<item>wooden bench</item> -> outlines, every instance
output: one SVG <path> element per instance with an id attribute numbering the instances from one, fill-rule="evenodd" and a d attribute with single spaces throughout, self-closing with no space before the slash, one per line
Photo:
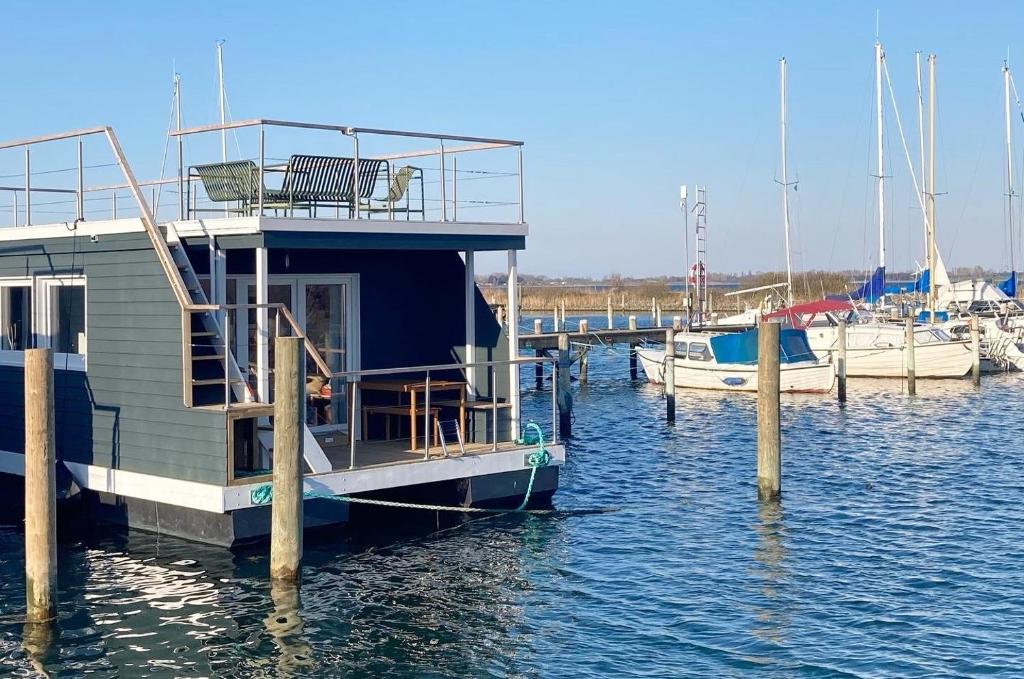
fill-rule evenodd
<path id="1" fill-rule="evenodd" d="M 363 405 L 362 410 L 362 424 L 364 435 L 368 430 L 368 416 L 379 414 L 385 416 L 385 440 L 391 440 L 391 415 L 415 418 L 425 416 L 426 412 L 424 406 L 419 406 L 414 409 L 406 405 Z M 434 424 L 431 428 L 433 435 L 436 431 L 438 418 L 440 411 L 440 407 L 430 407 L 430 414 Z M 410 426 L 410 449 L 415 451 L 417 447 L 415 436 L 416 426 Z M 429 446 L 435 445 L 436 441 L 433 436 Z"/>

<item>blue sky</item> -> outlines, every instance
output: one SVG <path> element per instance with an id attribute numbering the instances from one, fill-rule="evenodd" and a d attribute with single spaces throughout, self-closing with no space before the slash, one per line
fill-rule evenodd
<path id="1" fill-rule="evenodd" d="M 186 122 L 196 124 L 217 119 L 214 42 L 225 38 L 228 89 L 233 117 L 271 117 L 523 139 L 526 144 L 526 209 L 532 232 L 520 267 L 530 273 L 585 275 L 678 273 L 683 269 L 678 184 L 703 183 L 709 188 L 709 267 L 721 271 L 772 270 L 784 265 L 778 174 L 778 57 L 789 61 L 790 174 L 801 182 L 792 202 L 796 268 L 870 268 L 878 257 L 872 173 L 874 5 L 856 2 L 760 2 L 712 3 L 579 2 L 169 3 L 20 3 L 7 5 L 0 54 L 7 65 L 0 90 L 4 139 L 102 123 L 115 126 L 140 177 L 156 176 L 167 122 L 172 62 L 183 77 Z M 1017 39 L 1024 6 L 1014 3 L 880 3 L 881 35 L 915 159 L 914 50 L 938 53 L 938 204 L 939 245 L 949 265 L 1007 266 L 1001 73 L 1006 50 L 1024 66 L 1024 45 Z M 922 252 L 920 219 L 890 107 L 887 134 L 890 267 L 911 268 Z M 481 270 L 502 268 L 493 256 L 480 263 Z M 1018 140 L 1024 132 L 1015 111 Z"/>

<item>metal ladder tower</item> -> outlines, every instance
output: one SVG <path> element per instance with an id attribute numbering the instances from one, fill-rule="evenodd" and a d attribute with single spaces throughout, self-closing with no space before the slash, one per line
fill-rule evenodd
<path id="1" fill-rule="evenodd" d="M 693 273 L 696 291 L 696 304 L 695 319 L 698 324 L 705 324 L 707 320 L 708 309 L 707 280 L 707 255 L 706 186 L 698 186 L 696 201 L 694 208 L 696 237 L 696 262 Z"/>

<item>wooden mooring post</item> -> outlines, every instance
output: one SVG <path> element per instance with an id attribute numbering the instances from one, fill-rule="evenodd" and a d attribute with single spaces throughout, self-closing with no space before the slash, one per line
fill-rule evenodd
<path id="1" fill-rule="evenodd" d="M 682 321 L 680 316 L 673 316 L 672 322 L 672 326 L 674 330 L 682 330 Z"/>
<path id="2" fill-rule="evenodd" d="M 607 299 L 607 329 L 614 329 L 614 322 L 611 296 L 609 295 Z"/>
<path id="3" fill-rule="evenodd" d="M 589 346 L 581 346 L 578 348 L 579 360 L 579 380 L 581 385 L 588 383 L 589 373 Z M 588 319 L 581 319 L 579 323 L 579 331 L 582 333 L 589 333 L 589 327 Z"/>
<path id="4" fill-rule="evenodd" d="M 906 355 L 907 388 L 909 395 L 916 395 L 916 372 L 914 332 L 914 323 L 913 318 L 909 317 L 905 320 L 906 326 L 906 335 L 905 339 Z"/>
<path id="5" fill-rule="evenodd" d="M 847 320 L 840 320 L 838 327 L 838 340 L 837 363 L 836 367 L 837 375 L 838 402 L 845 403 L 847 399 Z"/>
<path id="6" fill-rule="evenodd" d="M 304 388 L 304 345 L 302 337 L 277 337 L 275 344 L 273 490 L 271 529 L 270 576 L 273 581 L 298 582 L 303 550 L 303 456 Z"/>
<path id="7" fill-rule="evenodd" d="M 979 322 L 977 317 L 972 317 L 970 321 L 970 329 L 972 356 L 972 381 L 974 386 L 981 387 L 980 345 L 980 331 Z"/>
<path id="8" fill-rule="evenodd" d="M 781 445 L 780 422 L 780 368 L 779 351 L 780 325 L 776 323 L 761 322 L 758 335 L 758 387 L 757 410 L 757 484 L 759 501 L 777 500 L 781 492 Z"/>
<path id="9" fill-rule="evenodd" d="M 553 332 L 558 332 L 560 328 L 559 319 L 558 309 L 557 304 L 553 310 Z"/>
<path id="10" fill-rule="evenodd" d="M 54 420 L 53 355 L 52 349 L 30 349 L 25 351 L 24 367 L 25 495 L 25 574 L 27 613 L 26 620 L 31 623 L 39 623 L 51 620 L 56 616 L 56 489 L 55 485 L 56 469 Z"/>
<path id="11" fill-rule="evenodd" d="M 673 329 L 666 331 L 666 343 L 664 377 L 664 384 L 666 404 L 666 416 L 667 422 L 672 423 L 675 421 L 675 343 L 674 339 L 675 333 Z"/>
<path id="12" fill-rule="evenodd" d="M 533 330 L 535 334 L 542 334 L 542 330 L 543 322 L 540 318 L 534 320 Z"/>
<path id="13" fill-rule="evenodd" d="M 563 439 L 571 436 L 571 415 L 570 368 L 571 364 L 569 336 L 565 332 L 558 335 L 558 372 L 556 385 L 557 393 L 556 397 L 559 420 L 559 434 Z"/>
<path id="14" fill-rule="evenodd" d="M 631 342 L 629 345 L 629 372 L 631 380 L 636 380 L 638 376 L 637 363 L 636 345 Z M 637 330 L 637 322 L 635 314 L 628 317 L 628 330 Z"/>

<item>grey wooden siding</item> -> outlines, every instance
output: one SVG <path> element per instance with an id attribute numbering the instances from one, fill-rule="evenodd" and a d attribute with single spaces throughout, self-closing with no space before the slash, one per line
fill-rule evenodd
<path id="1" fill-rule="evenodd" d="M 55 393 L 58 456 L 63 459 L 167 477 L 220 484 L 226 482 L 225 419 L 220 413 L 185 408 L 182 402 L 182 366 L 180 312 L 145 233 L 100 236 L 95 244 L 87 238 L 68 238 L 0 243 L 0 278 L 74 272 L 87 276 L 88 373 L 56 370 Z M 23 377 L 21 369 L 0 366 L 0 450 L 23 452 Z"/>

